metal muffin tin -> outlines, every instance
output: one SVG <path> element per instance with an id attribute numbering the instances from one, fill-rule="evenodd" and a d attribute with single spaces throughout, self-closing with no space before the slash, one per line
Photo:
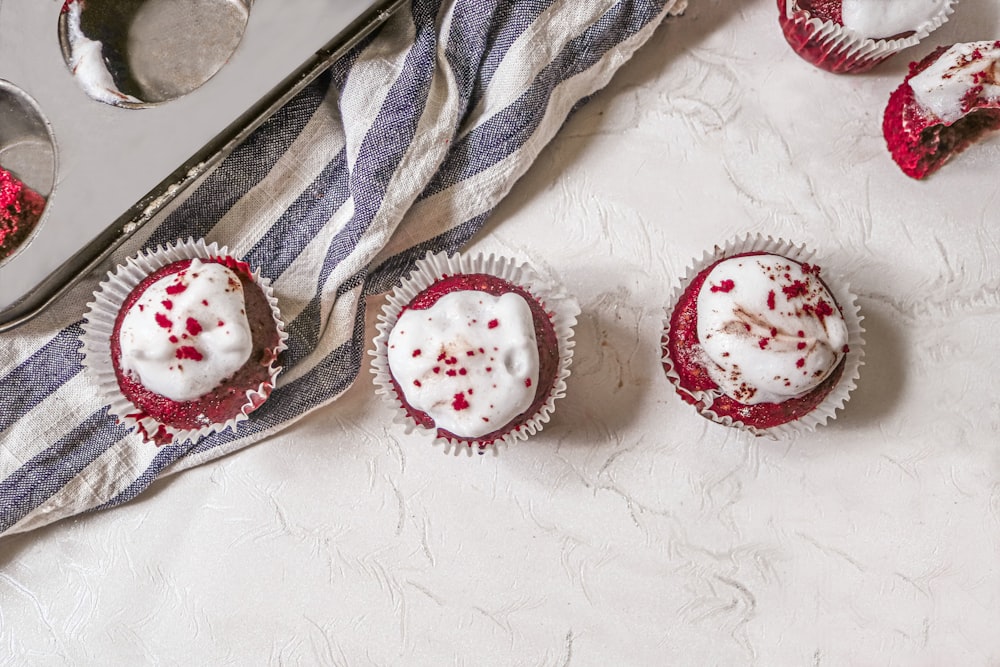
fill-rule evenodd
<path id="1" fill-rule="evenodd" d="M 114 106 L 92 99 L 75 80 L 64 57 L 68 44 L 59 35 L 64 0 L 0 0 L 0 164 L 48 198 L 46 209 L 31 241 L 0 264 L 0 331 L 11 329 L 37 315 L 212 166 L 362 37 L 386 20 L 406 0 L 182 0 L 188 4 L 230 2 L 250 7 L 244 32 L 233 54 L 203 85 L 173 99 L 166 94 L 150 105 Z M 150 5 L 181 0 L 127 0 L 134 5 Z M 219 30 L 212 22 L 200 21 L 206 31 Z M 207 43 L 217 42 L 211 31 Z"/>

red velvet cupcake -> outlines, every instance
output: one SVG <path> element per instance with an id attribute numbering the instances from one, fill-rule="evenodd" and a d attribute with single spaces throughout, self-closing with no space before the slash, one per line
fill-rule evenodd
<path id="1" fill-rule="evenodd" d="M 378 325 L 373 364 L 377 392 L 395 409 L 397 422 L 431 435 L 437 441 L 455 449 L 482 452 L 490 446 L 524 439 L 541 429 L 554 409 L 554 401 L 564 395 L 572 356 L 572 329 L 580 308 L 557 286 L 540 278 L 532 269 L 504 258 L 440 254 L 420 259 L 413 273 L 389 295 Z"/>
<path id="2" fill-rule="evenodd" d="M 921 179 L 937 170 L 952 157 L 962 151 L 987 134 L 1000 129 L 1000 41 L 984 41 L 941 46 L 919 62 L 911 63 L 909 72 L 903 82 L 891 95 L 883 116 L 883 132 L 889 152 L 903 172 L 915 179 Z"/>
<path id="3" fill-rule="evenodd" d="M 857 73 L 866 71 L 903 49 L 913 46 L 945 22 L 953 10 L 957 0 L 884 0 L 878 3 L 867 0 L 778 0 L 779 22 L 787 42 L 800 57 L 820 68 L 835 73 Z"/>
<path id="4" fill-rule="evenodd" d="M 123 421 L 136 424 L 143 438 L 159 445 L 196 439 L 239 423 L 266 400 L 281 368 L 274 366 L 286 338 L 270 285 L 247 265 L 227 255 L 226 249 L 191 240 L 132 259 L 102 284 L 88 312 L 83 339 L 86 366 L 92 370 L 111 400 L 111 412 Z"/>
<path id="5" fill-rule="evenodd" d="M 662 340 L 664 369 L 679 395 L 709 419 L 759 435 L 780 436 L 811 430 L 833 418 L 855 385 L 862 359 L 863 331 L 854 297 L 845 288 L 831 289 L 820 276 L 820 268 L 811 262 L 812 253 L 783 241 L 757 236 L 732 242 L 709 253 L 689 271 L 678 288 L 665 321 Z"/>

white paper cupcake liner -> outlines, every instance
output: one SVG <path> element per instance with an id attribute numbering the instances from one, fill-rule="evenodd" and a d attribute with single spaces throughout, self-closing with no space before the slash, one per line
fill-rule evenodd
<path id="1" fill-rule="evenodd" d="M 126 298 L 141 281 L 160 268 L 182 260 L 229 256 L 228 249 L 215 243 L 207 244 L 201 239 L 188 238 L 130 258 L 102 281 L 95 292 L 95 300 L 88 304 L 81 340 L 82 365 L 109 404 L 109 412 L 125 425 L 138 428 L 148 441 L 153 434 L 165 433 L 175 445 L 187 441 L 194 443 L 206 436 L 229 428 L 234 429 L 268 398 L 282 369 L 272 361 L 268 368 L 269 380 L 246 392 L 246 403 L 235 416 L 224 422 L 209 424 L 199 429 L 180 429 L 161 422 L 150 416 L 137 416 L 137 408 L 121 393 L 112 363 L 110 342 L 116 319 Z M 262 291 L 270 307 L 278 331 L 279 341 L 275 351 L 275 357 L 286 348 L 287 337 L 270 281 L 254 269 L 251 276 Z"/>
<path id="2" fill-rule="evenodd" d="M 819 50 L 824 54 L 822 59 L 825 65 L 802 56 L 817 66 L 837 73 L 862 72 L 895 54 L 918 43 L 948 21 L 958 0 L 945 0 L 939 13 L 916 28 L 912 34 L 904 38 L 890 39 L 870 39 L 834 22 L 810 16 L 809 11 L 801 7 L 798 0 L 785 0 L 783 20 L 792 26 L 801 35 L 807 35 L 810 46 Z"/>
<path id="3" fill-rule="evenodd" d="M 680 298 L 692 280 L 704 270 L 721 259 L 748 252 L 758 252 L 779 255 L 800 263 L 811 263 L 815 253 L 806 249 L 804 245 L 796 245 L 784 240 L 756 234 L 736 238 L 703 254 L 701 260 L 693 260 L 680 282 L 673 291 L 664 318 L 661 346 L 663 367 L 670 382 L 678 392 L 690 397 L 699 413 L 715 422 L 774 439 L 786 438 L 810 432 L 836 418 L 837 411 L 843 409 L 856 385 L 864 359 L 864 329 L 857 299 L 844 280 L 823 281 L 839 306 L 848 329 L 848 352 L 844 357 L 842 374 L 834 388 L 816 408 L 795 420 L 769 428 L 759 428 L 745 424 L 728 416 L 720 416 L 710 409 L 716 399 L 724 394 L 720 390 L 694 391 L 681 387 L 680 378 L 669 355 L 666 342 L 669 337 L 671 316 Z"/>
<path id="4" fill-rule="evenodd" d="M 429 253 L 422 259 L 417 261 L 413 271 L 388 295 L 377 322 L 378 335 L 374 339 L 374 349 L 368 351 L 373 358 L 372 367 L 376 392 L 393 411 L 393 422 L 402 426 L 407 433 L 417 431 L 438 445 L 443 445 L 445 452 L 482 452 L 489 447 L 496 453 L 500 445 L 509 445 L 534 435 L 548 422 L 555 408 L 555 401 L 565 396 L 575 342 L 571 339 L 580 309 L 575 299 L 569 296 L 560 284 L 539 274 L 527 265 L 502 256 Z M 425 289 L 442 278 L 457 274 L 485 274 L 500 278 L 524 289 L 542 304 L 551 319 L 558 345 L 559 361 L 555 379 L 546 400 L 539 410 L 515 429 L 497 438 L 484 448 L 478 439 L 447 438 L 438 435 L 437 429 L 424 427 L 408 415 L 394 388 L 388 364 L 388 337 L 403 308 Z"/>

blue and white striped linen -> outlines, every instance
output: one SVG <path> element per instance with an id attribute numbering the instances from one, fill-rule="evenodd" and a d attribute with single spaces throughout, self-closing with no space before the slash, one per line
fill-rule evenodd
<path id="1" fill-rule="evenodd" d="M 81 368 L 78 339 L 84 306 L 103 275 L 91 275 L 54 306 L 27 325 L 0 336 L 0 534 L 23 532 L 83 511 L 112 507 L 136 497 L 158 477 L 197 465 L 268 437 L 312 410 L 336 399 L 358 376 L 367 339 L 364 329 L 364 296 L 388 290 L 428 250 L 456 250 L 466 243 L 562 124 L 576 104 L 606 84 L 615 70 L 645 41 L 664 17 L 681 11 L 684 0 L 414 0 L 375 35 L 367 39 L 285 107 L 222 162 L 178 207 L 141 231 L 113 256 L 116 264 L 139 251 L 191 236 L 219 242 L 272 280 L 290 337 L 279 382 L 269 401 L 236 430 L 215 434 L 197 443 L 155 447 L 115 422 Z"/>

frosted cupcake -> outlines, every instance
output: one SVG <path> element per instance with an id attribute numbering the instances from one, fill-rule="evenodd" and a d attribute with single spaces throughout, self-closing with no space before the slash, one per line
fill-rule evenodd
<path id="1" fill-rule="evenodd" d="M 844 403 L 855 384 L 862 358 L 863 332 L 855 299 L 845 288 L 831 289 L 820 276 L 820 268 L 811 261 L 811 253 L 783 241 L 757 237 L 732 242 L 707 254 L 684 278 L 663 326 L 663 367 L 679 395 L 707 418 L 761 435 L 780 436 L 810 430 L 827 422 Z"/>
<path id="2" fill-rule="evenodd" d="M 921 179 L 939 169 L 943 164 L 987 134 L 1000 129 L 1000 41 L 982 41 L 941 46 L 919 62 L 911 63 L 909 72 L 902 83 L 891 95 L 883 116 L 883 134 L 890 153 L 903 172 L 915 179 Z"/>
<path id="3" fill-rule="evenodd" d="M 145 439 L 158 445 L 191 441 L 238 424 L 265 401 L 274 386 L 280 367 L 276 367 L 277 356 L 285 347 L 286 336 L 271 286 L 246 264 L 228 255 L 226 249 L 190 240 L 130 259 L 101 285 L 87 315 L 83 341 L 85 363 L 109 399 L 112 413 L 125 423 L 134 424 Z"/>
<path id="4" fill-rule="evenodd" d="M 482 452 L 490 446 L 522 440 L 539 431 L 550 418 L 556 400 L 564 395 L 573 350 L 572 331 L 579 309 L 575 301 L 565 295 L 561 287 L 540 277 L 530 268 L 505 258 L 439 254 L 419 260 L 413 272 L 389 296 L 380 316 L 372 363 L 377 391 L 394 409 L 397 421 L 409 430 L 420 429 L 448 447 Z"/>
<path id="5" fill-rule="evenodd" d="M 798 55 L 819 68 L 835 73 L 864 72 L 901 50 L 913 46 L 944 23 L 953 11 L 956 0 L 778 0 L 779 22 L 786 40 Z"/>

